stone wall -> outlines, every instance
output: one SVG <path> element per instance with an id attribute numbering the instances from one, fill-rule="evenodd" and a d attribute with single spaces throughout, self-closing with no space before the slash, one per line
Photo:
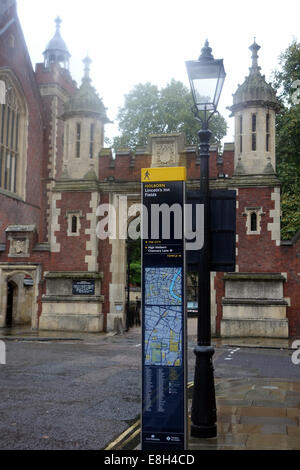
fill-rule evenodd
<path id="1" fill-rule="evenodd" d="M 288 337 L 288 321 L 286 315 L 287 302 L 283 296 L 283 285 L 286 279 L 281 274 L 249 273 L 233 273 L 224 275 L 225 289 L 225 295 L 222 300 L 223 308 L 221 326 L 221 336 L 230 337 L 234 336 L 277 337 Z"/>

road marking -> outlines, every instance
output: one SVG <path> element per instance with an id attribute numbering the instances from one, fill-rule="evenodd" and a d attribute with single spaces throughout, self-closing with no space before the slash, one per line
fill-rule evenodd
<path id="1" fill-rule="evenodd" d="M 140 427 L 136 430 L 137 426 L 140 426 L 141 421 L 139 418 L 133 425 L 126 430 L 112 442 L 103 450 L 111 450 L 124 439 L 132 432 L 134 433 L 128 438 L 127 438 L 126 442 L 131 440 L 137 433 L 138 430 L 139 433 Z"/>
<path id="2" fill-rule="evenodd" d="M 125 441 L 124 442 L 122 445 L 122 447 L 124 447 L 131 441 L 141 432 L 141 428 L 140 427 Z"/>
<path id="3" fill-rule="evenodd" d="M 240 350 L 240 348 L 236 348 L 232 350 L 229 350 L 228 356 L 223 359 L 225 360 L 232 360 L 233 355 L 238 351 Z"/>
<path id="4" fill-rule="evenodd" d="M 121 450 L 132 441 L 136 438 L 136 437 L 141 431 L 141 419 L 139 418 L 133 425 L 126 430 L 112 442 L 103 450 Z M 189 389 L 193 386 L 194 382 L 192 381 L 187 383 L 187 389 Z M 120 449 L 116 446 L 118 446 L 121 445 Z"/>

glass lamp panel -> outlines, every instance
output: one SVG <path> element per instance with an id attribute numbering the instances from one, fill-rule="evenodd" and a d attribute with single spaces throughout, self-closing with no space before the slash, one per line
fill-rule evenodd
<path id="1" fill-rule="evenodd" d="M 222 73 L 222 61 L 214 61 L 204 62 L 198 61 L 188 61 L 186 64 L 194 99 L 196 105 L 199 110 L 214 110 L 216 106 L 216 97 L 220 93 L 222 86 L 219 86 L 219 80 Z"/>
<path id="2" fill-rule="evenodd" d="M 214 100 L 216 88 L 218 80 L 215 78 L 202 78 L 198 79 L 193 79 L 193 86 L 195 101 L 198 109 L 214 109 Z"/>
<path id="3" fill-rule="evenodd" d="M 221 93 L 223 86 L 225 78 L 225 74 L 223 74 L 219 77 L 217 85 L 216 90 L 214 101 L 215 107 L 217 107 Z"/>

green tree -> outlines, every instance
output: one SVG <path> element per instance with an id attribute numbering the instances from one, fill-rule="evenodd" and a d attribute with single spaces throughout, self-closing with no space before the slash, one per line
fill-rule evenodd
<path id="1" fill-rule="evenodd" d="M 282 184 L 282 232 L 281 234 L 283 239 L 290 239 L 300 227 L 300 94 L 295 86 L 300 78 L 300 43 L 294 40 L 280 56 L 279 60 L 280 68 L 273 73 L 273 85 L 277 91 L 277 95 L 281 105 L 281 109 L 277 116 L 276 123 L 276 146 L 277 172 Z"/>
<path id="2" fill-rule="evenodd" d="M 138 146 L 146 146 L 149 134 L 155 134 L 179 132 L 184 132 L 186 136 L 186 141 L 189 145 L 198 143 L 198 138 L 197 133 L 199 129 L 199 125 L 192 111 L 193 103 L 192 97 L 190 91 L 182 82 L 172 79 L 170 83 L 160 90 L 157 86 L 150 83 L 136 85 L 125 97 L 125 105 L 119 109 L 117 118 L 121 135 L 113 139 L 113 147 L 116 149 L 122 147 L 128 147 L 134 150 Z M 220 145 L 222 138 L 226 135 L 227 127 L 225 119 L 217 113 L 212 118 L 210 122 L 210 128 L 213 133 L 212 141 Z"/>
<path id="3" fill-rule="evenodd" d="M 273 85 L 278 93 L 278 97 L 284 105 L 290 105 L 293 103 L 292 96 L 296 90 L 291 86 L 295 81 L 300 79 L 300 44 L 295 39 L 279 57 L 280 69 L 273 72 Z"/>
<path id="4" fill-rule="evenodd" d="M 141 284 L 141 239 L 133 240 L 129 238 L 128 238 L 127 242 L 129 246 L 130 273 L 130 284 L 134 286 L 140 286 Z"/>

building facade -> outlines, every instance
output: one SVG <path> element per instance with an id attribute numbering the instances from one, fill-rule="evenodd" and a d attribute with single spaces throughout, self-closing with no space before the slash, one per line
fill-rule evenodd
<path id="1" fill-rule="evenodd" d="M 57 17 L 55 34 L 44 50 L 44 62 L 37 64 L 33 71 L 17 13 L 15 0 L 4 0 L 0 7 L 0 93 L 1 97 L 0 132 L 1 145 L 0 162 L 0 327 L 27 324 L 36 329 L 86 331 L 96 332 L 113 330 L 120 321 L 125 325 L 126 295 L 126 237 L 128 221 L 137 220 L 136 204 L 140 203 L 140 168 L 163 166 L 187 166 L 188 189 L 198 189 L 200 168 L 197 147 L 186 145 L 183 134 L 156 135 L 149 136 L 148 146 L 132 152 L 123 148 L 113 157 L 110 149 L 104 148 L 104 127 L 108 120 L 105 107 L 92 85 L 89 58 L 85 57 L 82 82 L 78 87 L 70 73 L 70 53 L 60 33 L 61 21 Z M 249 75 L 233 96 L 232 114 L 235 120 L 235 144 L 225 144 L 221 157 L 212 145 L 210 155 L 210 188 L 215 189 L 233 189 L 236 193 L 236 271 L 232 273 L 211 273 L 211 307 L 213 333 L 224 336 L 257 336 L 284 337 L 300 335 L 300 232 L 290 241 L 280 241 L 280 183 L 276 175 L 275 134 L 275 117 L 278 106 L 274 91 L 261 74 L 258 64 L 258 44 L 251 45 L 252 59 Z M 102 237 L 97 230 L 105 203 L 116 218 L 117 237 Z M 129 220 L 122 221 L 125 206 Z"/>

